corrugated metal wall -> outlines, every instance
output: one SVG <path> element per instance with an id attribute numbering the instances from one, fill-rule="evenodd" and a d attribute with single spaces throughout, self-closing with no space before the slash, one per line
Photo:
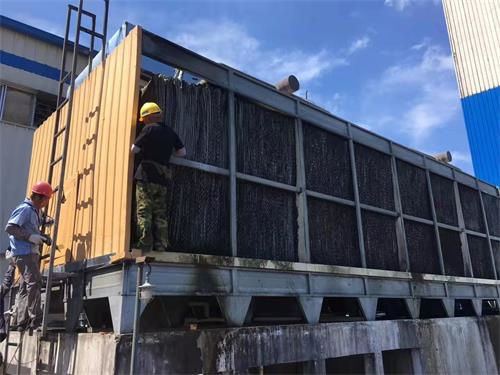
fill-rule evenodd
<path id="1" fill-rule="evenodd" d="M 489 182 L 500 185 L 500 0 L 443 0 L 443 5 L 456 72 L 474 167 L 477 176 Z"/>
<path id="2" fill-rule="evenodd" d="M 469 96 L 462 99 L 462 105 L 471 151 L 475 174 L 481 179 L 500 186 L 500 87 L 498 87 L 484 92 Z M 500 62 L 500 53 L 498 59 Z"/>
<path id="3" fill-rule="evenodd" d="M 114 50 L 105 63 L 93 71 L 83 84 L 76 89 L 74 95 L 64 188 L 66 201 L 62 206 L 58 239 L 59 252 L 56 263 L 93 258 L 110 253 L 117 253 L 118 258 L 123 257 L 128 249 L 130 230 L 130 207 L 132 160 L 130 153 L 130 145 L 135 135 L 139 86 L 141 29 L 137 26 L 121 44 Z M 55 116 L 55 112 L 35 133 L 28 186 L 28 190 L 35 181 L 47 179 Z M 56 156 L 61 154 L 63 139 L 61 135 L 56 150 Z M 60 163 L 56 166 L 54 182 L 59 180 Z M 61 112 L 61 120 L 66 118 L 66 105 Z M 54 201 L 50 207 L 49 214 L 54 213 Z"/>
<path id="4" fill-rule="evenodd" d="M 450 40 L 453 55 L 455 60 L 457 77 L 462 98 L 500 86 L 500 2 L 496 0 L 443 0 L 443 4 Z"/>

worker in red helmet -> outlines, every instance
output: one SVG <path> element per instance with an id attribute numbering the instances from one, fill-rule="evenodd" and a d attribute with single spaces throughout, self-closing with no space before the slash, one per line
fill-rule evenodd
<path id="1" fill-rule="evenodd" d="M 17 305 L 17 312 L 13 320 L 17 323 L 18 330 L 35 329 L 40 326 L 42 314 L 40 305 L 41 277 L 39 266 L 40 245 L 52 241 L 46 236 L 41 234 L 40 226 L 53 224 L 53 220 L 44 219 L 41 210 L 47 206 L 53 194 L 53 190 L 49 183 L 41 181 L 33 185 L 31 195 L 15 208 L 10 217 L 5 229 L 9 236 L 12 261 L 21 276 L 18 294 L 16 299 Z"/>

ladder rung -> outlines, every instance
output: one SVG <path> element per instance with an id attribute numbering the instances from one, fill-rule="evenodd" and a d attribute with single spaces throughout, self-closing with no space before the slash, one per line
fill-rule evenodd
<path id="1" fill-rule="evenodd" d="M 69 100 L 70 99 L 66 98 L 57 106 L 56 110 L 60 110 Z"/>
<path id="2" fill-rule="evenodd" d="M 80 29 L 82 31 L 86 33 L 102 40 L 103 38 L 104 40 L 104 36 L 101 34 L 91 30 L 85 27 L 81 26 Z"/>
<path id="3" fill-rule="evenodd" d="M 65 125 L 64 127 L 59 130 L 54 136 L 54 138 L 56 138 L 60 136 L 66 129 Z"/>
<path id="4" fill-rule="evenodd" d="M 18 346 L 18 343 L 12 342 L 8 342 L 7 345 L 10 346 Z"/>
<path id="5" fill-rule="evenodd" d="M 70 71 L 68 72 L 67 72 L 65 76 L 60 80 L 60 82 L 65 83 L 66 83 L 67 79 L 71 77 L 71 73 L 73 72 Z"/>
<path id="6" fill-rule="evenodd" d="M 90 12 L 83 9 L 82 8 L 81 13 L 92 18 L 95 18 L 96 16 L 96 15 Z M 68 5 L 71 10 L 78 12 L 79 7 L 72 5 Z"/>
<path id="7" fill-rule="evenodd" d="M 63 156 L 60 156 L 60 157 L 54 160 L 50 165 L 51 167 L 58 163 L 59 162 L 63 160 Z"/>

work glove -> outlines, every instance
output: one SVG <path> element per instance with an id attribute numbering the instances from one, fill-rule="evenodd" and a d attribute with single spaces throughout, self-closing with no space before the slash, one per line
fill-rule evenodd
<path id="1" fill-rule="evenodd" d="M 31 236 L 30 234 L 28 241 L 36 245 L 40 245 L 43 241 L 44 243 L 44 237 L 42 235 L 38 234 L 32 234 Z"/>
<path id="2" fill-rule="evenodd" d="M 52 242 L 52 240 L 50 236 L 46 235 L 42 235 L 42 239 L 43 243 L 47 245 L 47 246 L 51 246 Z"/>
<path id="3" fill-rule="evenodd" d="M 48 216 L 46 216 L 44 217 L 43 226 L 48 227 L 52 226 L 53 225 L 55 221 L 52 217 Z"/>

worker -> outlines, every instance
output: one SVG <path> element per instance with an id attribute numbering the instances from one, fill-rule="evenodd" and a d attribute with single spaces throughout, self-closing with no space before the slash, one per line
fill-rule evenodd
<path id="1" fill-rule="evenodd" d="M 18 330 L 33 329 L 38 328 L 41 322 L 41 275 L 39 269 L 40 244 L 45 243 L 50 243 L 50 237 L 41 234 L 40 227 L 44 224 L 41 211 L 47 206 L 54 191 L 49 183 L 41 181 L 36 183 L 32 188 L 31 195 L 15 208 L 10 217 L 5 229 L 9 236 L 12 259 L 20 275 L 19 291 L 16 299 L 17 305 L 17 314 L 16 318 Z"/>
<path id="2" fill-rule="evenodd" d="M 139 156 L 139 163 L 134 176 L 136 183 L 136 207 L 137 241 L 136 247 L 144 251 L 165 251 L 170 248 L 168 236 L 167 201 L 167 186 L 172 177 L 172 172 L 169 166 L 169 161 L 173 152 L 175 156 L 182 157 L 186 155 L 186 150 L 181 140 L 172 128 L 164 124 L 162 110 L 156 103 L 148 102 L 140 108 L 140 121 L 145 125 L 132 145 L 131 152 Z"/>

